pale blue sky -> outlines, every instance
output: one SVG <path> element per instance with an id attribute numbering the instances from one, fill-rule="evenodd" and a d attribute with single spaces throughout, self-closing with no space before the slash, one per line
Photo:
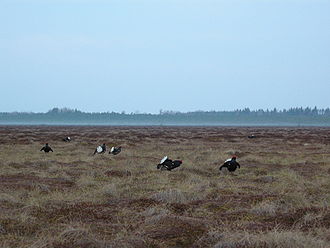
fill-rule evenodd
<path id="1" fill-rule="evenodd" d="M 0 111 L 46 111 L 53 107 L 64 107 L 77 108 L 84 111 L 136 111 L 157 113 L 160 109 L 184 111 L 203 110 L 229 110 L 248 107 L 252 109 L 265 108 L 284 108 L 306 106 L 325 108 L 330 106 L 330 0 L 165 0 L 107 0 L 0 0 Z"/>

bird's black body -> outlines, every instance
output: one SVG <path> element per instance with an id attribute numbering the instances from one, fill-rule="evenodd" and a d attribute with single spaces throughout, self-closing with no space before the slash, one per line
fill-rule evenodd
<path id="1" fill-rule="evenodd" d="M 111 154 L 116 155 L 120 153 L 122 148 L 121 146 L 117 147 L 112 147 L 110 151 L 109 150 L 109 154 Z"/>
<path id="2" fill-rule="evenodd" d="M 166 159 L 164 162 L 157 165 L 157 169 L 165 170 L 169 170 L 170 171 L 178 167 L 182 164 L 182 161 L 180 160 L 176 160 L 172 161 L 171 159 Z"/>
<path id="3" fill-rule="evenodd" d="M 236 157 L 232 157 L 232 159 L 231 160 L 227 160 L 219 169 L 220 170 L 222 170 L 223 167 L 225 167 L 229 170 L 228 171 L 232 172 L 236 170 L 238 166 L 238 168 L 240 168 L 240 164 L 236 161 Z"/>
<path id="4" fill-rule="evenodd" d="M 101 144 L 102 151 L 100 152 L 97 151 L 97 147 L 95 150 L 93 155 L 95 155 L 97 153 L 101 154 L 99 153 L 105 153 L 106 151 L 106 146 L 104 143 L 102 146 Z"/>
<path id="5" fill-rule="evenodd" d="M 252 135 L 247 136 L 249 137 L 247 138 L 252 139 L 256 138 L 256 136 L 252 134 Z"/>
<path id="6" fill-rule="evenodd" d="M 49 151 L 53 152 L 52 148 L 47 144 L 49 143 L 46 143 L 44 147 L 42 147 L 40 151 L 44 151 L 46 153 L 51 152 Z"/>

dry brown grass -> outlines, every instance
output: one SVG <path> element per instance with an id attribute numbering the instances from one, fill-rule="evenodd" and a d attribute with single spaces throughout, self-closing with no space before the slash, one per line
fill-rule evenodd
<path id="1" fill-rule="evenodd" d="M 218 247 L 330 247 L 330 152 L 330 128 L 283 128 L 151 127 L 16 127 L 0 127 L 0 247 L 46 248 L 79 247 Z M 164 155 L 183 160 L 183 165 L 171 172 L 157 170 L 156 165 Z M 123 146 L 123 152 L 116 156 L 105 154 L 92 156 L 95 146 L 102 143 Z M 222 162 L 235 153 L 243 167 L 234 173 L 217 170 Z M 46 141 L 53 147 L 55 153 L 45 154 L 38 151 Z M 74 139 L 71 143 L 65 143 L 60 140 L 68 135 Z M 246 138 L 251 133 L 257 135 L 255 140 Z"/>

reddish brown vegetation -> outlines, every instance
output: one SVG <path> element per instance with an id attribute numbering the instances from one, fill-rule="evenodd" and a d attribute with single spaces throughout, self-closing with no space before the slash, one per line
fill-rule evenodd
<path id="1" fill-rule="evenodd" d="M 328 179 L 330 172 L 330 128 L 282 128 L 182 127 L 55 127 L 13 126 L 0 128 L 0 247 L 190 247 L 289 247 L 300 246 L 299 238 L 305 246 L 324 247 L 329 246 L 330 210 L 330 183 Z M 183 160 L 183 166 L 173 171 L 158 171 L 155 166 L 164 155 Z M 105 154 L 92 156 L 95 147 L 105 142 L 108 146 L 123 145 L 123 152 L 116 156 Z M 222 162 L 235 153 L 242 167 L 233 174 L 218 169 Z M 54 148 L 54 153 L 45 154 L 38 151 L 46 141 Z M 72 142 L 62 142 L 62 137 L 71 136 Z M 254 134 L 256 139 L 247 139 L 249 134 Z M 282 243 L 289 237 L 294 237 L 287 243 Z"/>

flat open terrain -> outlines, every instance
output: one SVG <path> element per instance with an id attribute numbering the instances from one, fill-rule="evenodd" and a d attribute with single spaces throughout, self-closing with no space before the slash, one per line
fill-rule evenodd
<path id="1" fill-rule="evenodd" d="M 187 127 L 67 127 L 1 126 L 0 131 L 0 247 L 70 248 L 79 247 L 208 247 L 223 248 L 246 247 L 330 247 L 330 128 L 281 128 Z M 165 154 L 174 159 L 183 159 L 183 165 L 172 171 L 158 171 L 156 166 Z M 113 145 L 120 145 L 124 148 L 118 156 L 108 154 L 92 155 L 96 146 L 105 142 L 109 148 Z M 218 169 L 221 164 L 234 153 L 242 167 L 233 174 Z M 53 149 L 53 153 L 46 154 L 39 151 L 47 141 Z M 60 140 L 69 135 L 73 140 L 69 144 Z M 249 134 L 254 134 L 257 138 L 249 139 Z"/>

